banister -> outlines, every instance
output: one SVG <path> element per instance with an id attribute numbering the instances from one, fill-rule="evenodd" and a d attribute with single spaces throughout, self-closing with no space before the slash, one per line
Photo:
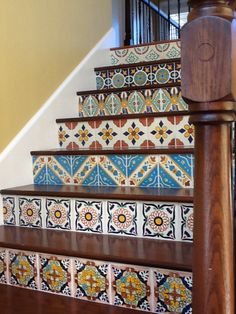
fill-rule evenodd
<path id="1" fill-rule="evenodd" d="M 193 314 L 235 314 L 234 295 L 235 284 L 234 273 L 234 228 L 232 198 L 231 168 L 232 162 L 231 138 L 230 134 L 231 124 L 235 121 L 236 77 L 236 27 L 232 7 L 236 1 L 212 0 L 190 0 L 189 4 L 193 8 L 189 15 L 188 22 L 181 30 L 182 95 L 190 105 L 191 120 L 195 125 L 195 153 L 194 232 L 193 296 Z"/>

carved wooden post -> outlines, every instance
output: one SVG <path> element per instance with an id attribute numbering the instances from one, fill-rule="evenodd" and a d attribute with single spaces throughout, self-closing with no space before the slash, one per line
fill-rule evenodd
<path id="1" fill-rule="evenodd" d="M 235 119 L 236 75 L 236 29 L 233 19 L 233 11 L 230 7 L 234 1 L 212 0 L 190 0 L 189 3 L 193 9 L 189 15 L 189 21 L 183 29 L 181 34 L 182 46 L 182 94 L 190 104 L 191 120 L 195 124 L 196 132 L 195 156 L 194 237 L 193 295 L 193 314 L 235 314 L 234 307 L 234 275 L 233 240 L 233 220 L 230 172 L 231 159 L 230 136 L 230 123 Z"/>

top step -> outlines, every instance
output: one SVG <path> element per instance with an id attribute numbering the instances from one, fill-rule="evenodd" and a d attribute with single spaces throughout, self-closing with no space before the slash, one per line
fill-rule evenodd
<path id="1" fill-rule="evenodd" d="M 136 63 L 144 62 L 157 61 L 171 59 L 180 58 L 181 53 L 180 42 L 178 39 L 173 41 L 167 41 L 155 42 L 147 44 L 138 45 L 125 47 L 112 48 L 110 51 L 110 59 L 111 65 L 133 64 Z"/>

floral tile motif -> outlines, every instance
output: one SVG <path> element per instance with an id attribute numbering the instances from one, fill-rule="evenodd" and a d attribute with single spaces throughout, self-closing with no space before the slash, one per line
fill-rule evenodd
<path id="1" fill-rule="evenodd" d="M 141 118 L 139 119 L 122 119 L 121 122 L 121 128 L 122 132 L 123 133 L 119 134 L 121 141 L 121 147 L 128 147 L 126 148 L 134 147 L 147 148 L 147 119 L 145 118 Z"/>
<path id="2" fill-rule="evenodd" d="M 29 198 L 25 198 L 21 197 L 23 198 L 19 198 L 19 210 L 20 208 L 19 222 L 20 226 L 38 227 L 42 227 L 42 214 L 41 199 L 33 198 L 34 199 Z"/>
<path id="3" fill-rule="evenodd" d="M 16 224 L 15 207 L 15 197 L 8 197 L 4 196 L 3 199 L 3 214 L 4 224 L 7 225 L 14 225 Z"/>
<path id="4" fill-rule="evenodd" d="M 174 117 L 170 117 L 166 118 L 165 117 L 161 118 L 150 118 L 150 116 L 147 120 L 148 128 L 148 145 L 149 147 L 153 147 L 166 146 L 164 147 L 170 146 L 174 146 L 175 144 L 175 121 Z"/>
<path id="5" fill-rule="evenodd" d="M 109 201 L 107 205 L 108 215 L 108 233 L 113 234 L 121 234 L 137 236 L 137 203 L 133 202 L 123 202 L 125 203 L 117 202 L 111 202 Z"/>
<path id="6" fill-rule="evenodd" d="M 67 184 L 71 184 L 71 156 L 48 156 L 47 167 L 47 184 L 55 184 L 60 185 Z"/>
<path id="7" fill-rule="evenodd" d="M 46 199 L 46 207 L 47 211 L 46 226 L 47 228 L 58 229 L 71 230 L 71 207 L 70 200 L 56 199 Z"/>
<path id="8" fill-rule="evenodd" d="M 73 147 L 73 142 L 71 130 L 71 123 L 60 123 L 58 126 L 58 138 L 59 146 L 62 148 L 72 149 Z"/>
<path id="9" fill-rule="evenodd" d="M 169 312 L 174 313 L 188 314 L 192 313 L 192 305 L 191 307 L 192 299 L 192 275 L 189 273 L 177 273 L 172 271 L 156 270 L 154 271 L 155 283 L 155 292 L 156 300 L 155 313 L 165 313 Z"/>
<path id="10" fill-rule="evenodd" d="M 14 251 L 9 251 L 9 278 L 10 284 L 15 286 L 19 286 L 32 289 L 38 289 L 37 284 L 37 275 L 36 254 L 34 253 L 29 253 Z"/>
<path id="11" fill-rule="evenodd" d="M 101 201 L 94 201 L 76 200 L 75 202 L 76 218 L 76 230 L 81 231 L 100 233 L 104 232 L 103 231 L 103 222 L 102 224 L 103 216 L 103 202 Z"/>
<path id="12" fill-rule="evenodd" d="M 127 184 L 128 186 L 143 187 L 158 187 L 158 177 L 157 173 L 158 161 L 158 156 L 156 155 L 130 155 L 128 156 L 127 157 Z"/>
<path id="13" fill-rule="evenodd" d="M 193 146 L 194 144 L 195 133 L 193 124 L 189 123 L 189 116 L 177 116 L 175 117 L 176 123 L 176 132 L 177 130 L 176 139 L 176 146 Z"/>
<path id="14" fill-rule="evenodd" d="M 71 166 L 72 172 L 72 180 L 73 184 L 76 184 L 86 186 L 90 186 L 90 185 L 94 186 L 98 186 L 98 176 L 97 157 L 95 156 L 91 156 L 81 155 L 79 156 L 72 156 L 72 162 Z"/>
<path id="15" fill-rule="evenodd" d="M 109 292 L 108 271 L 109 265 L 104 263 L 89 261 L 84 261 L 75 259 L 75 271 L 76 297 L 80 299 L 96 301 L 96 302 L 109 303 Z"/>
<path id="16" fill-rule="evenodd" d="M 193 163 L 191 155 L 179 155 L 159 155 L 160 160 L 159 165 L 159 187 L 166 188 L 193 188 L 193 179 L 192 175 L 193 171 Z"/>
<path id="17" fill-rule="evenodd" d="M 143 209 L 144 222 L 143 227 L 143 232 L 142 236 L 147 237 L 152 237 L 172 240 L 176 239 L 176 229 L 175 222 L 176 212 L 175 214 L 176 209 L 174 204 L 162 204 L 154 203 L 156 204 L 146 203 L 142 203 Z"/>
<path id="18" fill-rule="evenodd" d="M 99 156 L 98 159 L 99 186 L 122 186 L 126 185 L 126 159 L 127 161 L 126 155 L 103 155 L 105 156 Z"/>
<path id="19" fill-rule="evenodd" d="M 119 143 L 120 138 L 119 134 L 120 132 L 119 127 L 120 129 L 120 120 L 112 120 L 108 121 L 97 121 L 95 122 L 96 128 L 96 134 L 97 148 L 112 148 L 117 149 L 115 148 L 120 148 L 120 141 Z"/>
<path id="20" fill-rule="evenodd" d="M 150 304 L 150 278 L 149 270 L 144 268 L 139 268 L 125 267 L 114 265 L 112 268 L 112 279 L 113 293 L 112 304 L 114 305 L 143 310 L 147 311 L 151 311 Z"/>
<path id="21" fill-rule="evenodd" d="M 50 256 L 46 255 L 39 255 L 40 263 L 40 286 L 41 290 L 48 292 L 56 293 L 61 294 L 67 296 L 71 296 L 71 271 L 70 273 L 71 264 L 70 259 L 67 257 Z"/>
<path id="22" fill-rule="evenodd" d="M 193 229 L 194 223 L 193 210 L 193 206 L 189 205 L 181 205 L 181 240 L 193 241 Z"/>
<path id="23" fill-rule="evenodd" d="M 34 183 L 39 185 L 42 184 L 48 184 L 47 175 L 47 156 L 33 156 L 33 171 Z"/>
<path id="24" fill-rule="evenodd" d="M 79 148 L 88 149 L 93 149 L 96 147 L 95 130 L 95 123 L 94 121 L 90 121 L 88 122 L 75 122 L 71 123 L 71 135 L 72 141 L 71 146 L 76 149 L 81 149 Z"/>
<path id="25" fill-rule="evenodd" d="M 181 94 L 180 87 L 169 87 L 167 88 L 159 88 L 145 89 L 137 91 L 130 90 L 130 91 L 117 92 L 110 94 L 106 92 L 106 90 L 102 93 L 95 94 L 88 96 L 84 95 L 79 97 L 79 117 L 86 117 L 105 116 L 144 113 L 178 111 L 184 110 L 188 110 L 188 106 L 184 101 Z M 88 99 L 93 99 L 94 105 L 90 104 L 88 107 Z M 99 110 L 94 110 L 94 106 L 99 106 Z"/>
<path id="26" fill-rule="evenodd" d="M 105 69 L 100 71 L 96 71 L 96 75 L 97 89 L 102 89 L 119 88 L 135 86 L 161 85 L 175 83 L 180 83 L 181 79 L 181 66 L 179 61 L 172 62 L 165 61 L 165 63 L 152 65 L 153 64 L 137 67 L 134 65 L 130 65 L 130 67 L 125 68 L 109 69 Z"/>
<path id="27" fill-rule="evenodd" d="M 180 58 L 180 41 L 174 41 L 176 42 L 164 43 L 152 44 L 144 46 L 138 46 L 127 48 L 123 48 L 111 49 L 110 54 L 111 65 L 129 64 L 142 62 L 149 61 L 158 61 L 163 59 Z"/>
<path id="28" fill-rule="evenodd" d="M 0 283 L 2 284 L 6 284 L 7 282 L 6 273 L 7 269 L 6 262 L 6 253 L 7 253 L 5 249 L 0 249 Z"/>

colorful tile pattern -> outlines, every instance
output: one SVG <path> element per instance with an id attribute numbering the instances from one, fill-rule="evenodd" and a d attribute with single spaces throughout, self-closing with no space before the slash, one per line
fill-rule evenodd
<path id="1" fill-rule="evenodd" d="M 153 61 L 157 61 L 165 59 L 180 58 L 181 51 L 180 46 L 180 41 L 175 41 L 173 42 L 152 44 L 146 45 L 142 45 L 126 48 L 119 48 L 110 50 L 110 59 L 111 65 L 115 65 L 128 64 L 143 62 Z"/>
<path id="2" fill-rule="evenodd" d="M 193 210 L 193 206 L 192 206 L 188 204 L 186 205 L 181 205 L 181 240 L 186 241 L 193 241 L 193 231 L 194 223 Z"/>
<path id="3" fill-rule="evenodd" d="M 112 279 L 113 293 L 112 304 L 119 306 L 123 306 L 148 311 L 151 309 L 150 304 L 150 293 L 151 295 L 150 286 L 150 274 L 148 269 L 136 268 L 128 267 L 124 267 L 116 265 L 117 266 L 112 266 Z"/>
<path id="4" fill-rule="evenodd" d="M 70 269 L 71 263 L 70 258 L 66 257 L 51 256 L 45 255 L 39 255 L 40 263 L 40 287 L 42 291 L 51 292 L 61 294 L 67 296 L 71 296 L 71 276 Z"/>
<path id="5" fill-rule="evenodd" d="M 155 285 L 156 305 L 155 312 L 160 313 L 177 313 L 188 314 L 192 313 L 191 303 L 192 301 L 192 276 L 188 273 L 176 273 L 172 271 L 166 271 L 154 270 L 155 281 Z"/>
<path id="6" fill-rule="evenodd" d="M 4 249 L 0 249 L 0 283 L 2 284 L 6 284 L 7 282 L 6 274 L 7 274 L 6 256 L 6 250 Z"/>
<path id="7" fill-rule="evenodd" d="M 195 134 L 195 130 L 193 124 L 189 123 L 189 117 L 187 116 L 177 116 L 175 117 L 176 125 L 176 145 L 181 146 L 190 146 L 194 144 Z"/>
<path id="8" fill-rule="evenodd" d="M 109 288 L 108 273 L 108 269 L 109 265 L 107 264 L 96 262 L 91 261 L 87 261 L 75 260 L 75 266 L 76 274 L 75 272 L 76 294 L 76 298 L 95 301 L 105 303 L 109 303 Z"/>
<path id="9" fill-rule="evenodd" d="M 180 83 L 181 81 L 181 68 L 180 61 L 170 62 L 166 61 L 162 64 L 148 65 L 136 67 L 135 65 L 131 65 L 127 68 L 107 69 L 96 71 L 96 79 L 97 89 L 101 90 L 106 89 L 115 88 L 119 88 L 135 86 L 146 86 L 155 85 L 159 86 L 167 84 Z"/>
<path id="10" fill-rule="evenodd" d="M 144 218 L 143 231 L 143 237 L 153 237 L 162 239 L 162 238 L 170 240 L 176 239 L 176 230 L 175 232 L 176 226 L 176 211 L 175 205 L 171 204 L 163 204 L 143 203 L 143 214 Z"/>
<path id="11" fill-rule="evenodd" d="M 61 199 L 50 199 L 50 198 L 46 200 L 46 207 L 47 211 L 46 226 L 47 228 L 56 229 L 62 229 L 71 230 L 71 213 L 70 202 L 67 198 L 67 200 Z"/>
<path id="12" fill-rule="evenodd" d="M 37 284 L 37 275 L 36 254 L 34 253 L 29 253 L 14 251 L 9 251 L 9 280 L 10 284 L 15 286 L 19 286 L 32 289 L 38 289 Z"/>
<path id="13" fill-rule="evenodd" d="M 133 202 L 128 202 L 122 203 L 120 202 L 108 201 L 107 209 L 108 211 L 108 233 L 113 234 L 123 234 L 136 236 L 137 234 L 137 204 Z"/>
<path id="14" fill-rule="evenodd" d="M 14 225 L 16 224 L 15 209 L 15 198 L 13 197 L 9 197 L 5 196 L 4 198 L 3 196 L 3 214 L 4 224 L 9 225 Z"/>
<path id="15" fill-rule="evenodd" d="M 104 208 L 103 210 L 104 203 L 101 201 L 94 201 L 76 200 L 75 202 L 76 218 L 76 230 L 81 231 L 100 233 L 104 232 L 103 231 L 103 216 Z"/>
<path id="16" fill-rule="evenodd" d="M 160 88 L 144 89 L 136 91 L 127 91 L 108 93 L 104 89 L 104 93 L 100 93 L 91 95 L 78 96 L 79 114 L 80 117 L 90 117 L 101 116 L 122 115 L 144 113 L 177 111 L 188 110 L 188 106 L 182 98 L 180 87 L 169 87 L 167 88 Z M 69 130 L 67 139 L 71 136 Z M 64 126 L 63 130 L 69 129 Z M 66 137 L 65 133 L 62 137 Z M 67 142 L 65 141 L 61 143 Z"/>
<path id="17" fill-rule="evenodd" d="M 20 211 L 19 216 L 19 220 L 20 226 L 22 226 L 27 227 L 25 226 L 34 227 L 42 227 L 42 212 L 41 199 L 39 198 L 25 198 L 21 197 L 23 198 L 19 198 L 19 207 Z"/>

